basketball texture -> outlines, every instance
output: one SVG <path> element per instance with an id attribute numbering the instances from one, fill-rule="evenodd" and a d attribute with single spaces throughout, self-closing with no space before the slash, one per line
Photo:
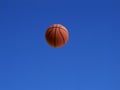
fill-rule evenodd
<path id="1" fill-rule="evenodd" d="M 45 34 L 46 40 L 49 45 L 55 48 L 59 48 L 63 46 L 67 43 L 69 36 L 68 30 L 62 25 L 60 24 L 54 24 L 49 27 L 48 28 Z"/>

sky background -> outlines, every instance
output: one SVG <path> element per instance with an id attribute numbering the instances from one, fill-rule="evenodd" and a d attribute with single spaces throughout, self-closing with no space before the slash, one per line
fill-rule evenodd
<path id="1" fill-rule="evenodd" d="M 0 0 L 0 90 L 120 90 L 120 6 L 119 1 L 111 0 Z M 65 25 L 69 32 L 69 40 L 67 44 L 63 47 L 58 49 L 55 49 L 47 45 L 45 38 L 45 32 L 47 28 L 51 25 L 57 23 Z"/>

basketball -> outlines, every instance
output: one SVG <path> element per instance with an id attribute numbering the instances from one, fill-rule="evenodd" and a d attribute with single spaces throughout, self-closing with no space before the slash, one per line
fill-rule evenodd
<path id="1" fill-rule="evenodd" d="M 55 48 L 59 48 L 63 46 L 67 43 L 69 36 L 69 34 L 67 28 L 60 24 L 54 24 L 50 26 L 49 26 L 47 30 L 46 31 L 45 36 L 47 43 L 51 46 Z"/>

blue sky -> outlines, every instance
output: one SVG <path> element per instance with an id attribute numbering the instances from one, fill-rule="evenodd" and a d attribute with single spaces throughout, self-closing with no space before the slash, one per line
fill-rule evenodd
<path id="1" fill-rule="evenodd" d="M 60 1 L 54 0 L 1 0 L 0 3 L 0 90 L 120 90 L 120 10 L 119 1 L 109 0 L 58 0 Z M 45 40 L 45 32 L 49 25 L 59 23 L 67 27 L 69 32 L 70 37 L 68 43 L 64 47 L 57 49 L 51 48 L 53 47 L 48 46 Z"/>

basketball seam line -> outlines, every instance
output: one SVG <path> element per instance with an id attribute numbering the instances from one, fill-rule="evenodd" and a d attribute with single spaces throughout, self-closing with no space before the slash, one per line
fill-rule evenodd
<path id="1" fill-rule="evenodd" d="M 54 28 L 58 28 L 63 30 L 68 33 L 68 31 L 63 28 L 57 27 L 51 27 L 47 30 Z"/>
<path id="2" fill-rule="evenodd" d="M 65 41 L 63 36 L 60 30 L 59 28 L 59 31 L 62 38 L 64 45 L 65 43 Z"/>
<path id="3" fill-rule="evenodd" d="M 63 30 L 68 33 L 68 31 L 62 28 L 58 27 L 58 28 Z"/>
<path id="4" fill-rule="evenodd" d="M 54 37 L 54 47 L 56 47 L 56 30 L 55 28 Z"/>
<path id="5" fill-rule="evenodd" d="M 53 30 L 52 30 L 48 33 L 48 37 L 49 37 L 51 33 Z"/>

